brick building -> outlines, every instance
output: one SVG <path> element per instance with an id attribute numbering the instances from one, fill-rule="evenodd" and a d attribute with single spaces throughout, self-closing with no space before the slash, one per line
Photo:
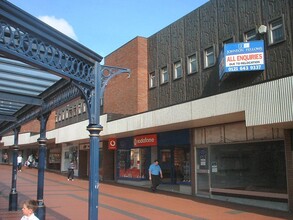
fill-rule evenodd
<path id="1" fill-rule="evenodd" d="M 126 184 L 132 184 L 144 186 L 148 184 L 148 166 L 157 157 L 164 172 L 163 186 L 180 193 L 284 210 L 293 210 L 292 134 L 293 123 L 292 100 L 293 51 L 292 47 L 293 33 L 293 2 L 289 0 L 250 0 L 246 1 L 232 0 L 212 0 L 166 27 L 148 38 L 137 37 L 122 46 L 105 57 L 105 65 L 116 66 L 131 69 L 131 76 L 128 80 L 124 74 L 110 81 L 105 92 L 102 109 L 101 124 L 103 128 L 100 139 L 100 159 L 101 175 L 105 180 L 109 179 Z M 88 134 L 79 129 L 87 126 L 86 111 L 82 100 L 78 99 L 56 110 L 56 128 L 47 133 L 52 144 L 48 146 L 49 161 L 54 162 L 58 161 L 60 171 L 65 171 L 70 157 L 76 157 L 79 164 L 75 174 L 85 178 L 88 174 L 89 146 Z M 36 143 L 34 136 L 29 139 L 20 139 L 20 144 Z M 4 137 L 4 145 L 9 146 L 11 137 Z M 115 150 L 108 150 L 109 143 L 114 143 Z M 245 60 L 237 64 L 238 56 Z"/>
<path id="2" fill-rule="evenodd" d="M 292 206 L 292 164 L 290 138 L 292 123 L 291 116 L 292 92 L 292 1 L 225 1 L 215 0 L 209 2 L 158 32 L 148 38 L 148 112 L 109 123 L 109 127 L 117 127 L 126 125 L 132 127 L 134 135 L 126 135 L 131 133 L 128 127 L 109 132 L 109 137 L 117 137 L 116 168 L 116 178 L 118 182 L 127 183 L 144 177 L 147 169 L 143 162 L 158 158 L 165 174 L 164 183 L 179 186 L 179 192 L 193 195 L 246 203 L 285 210 Z M 220 52 L 235 45 L 237 49 L 254 44 L 252 42 L 260 43 L 263 49 L 261 65 L 255 66 L 241 64 L 222 73 L 220 65 Z M 135 142 L 142 140 L 151 140 L 153 134 L 156 140 L 148 144 L 136 146 Z M 105 58 L 109 65 L 112 57 L 118 57 L 120 52 L 118 49 Z M 107 137 L 107 129 L 103 137 Z M 118 61 L 115 65 L 120 66 Z"/>

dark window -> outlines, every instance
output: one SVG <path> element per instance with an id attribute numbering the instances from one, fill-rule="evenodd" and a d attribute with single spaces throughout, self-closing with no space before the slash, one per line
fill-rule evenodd
<path id="1" fill-rule="evenodd" d="M 285 39 L 284 30 L 283 19 L 281 18 L 278 19 L 273 21 L 269 24 L 269 43 L 272 44 L 277 43 L 284 40 Z"/>

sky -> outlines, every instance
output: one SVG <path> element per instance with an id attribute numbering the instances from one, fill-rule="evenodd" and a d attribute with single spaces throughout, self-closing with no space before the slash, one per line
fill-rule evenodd
<path id="1" fill-rule="evenodd" d="M 207 2 L 209 0 L 83 0 L 85 1 L 77 0 L 7 0 L 23 10 L 36 17 L 72 38 L 93 51 L 104 57 L 134 38 L 138 36 L 145 37 L 149 37 Z"/>

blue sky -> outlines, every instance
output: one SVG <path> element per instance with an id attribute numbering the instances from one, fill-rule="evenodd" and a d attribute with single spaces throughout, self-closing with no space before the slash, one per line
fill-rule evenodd
<path id="1" fill-rule="evenodd" d="M 87 0 L 83 1 L 79 0 L 7 0 L 27 12 L 42 20 L 76 40 L 80 43 L 104 57 L 137 36 L 148 37 L 152 35 L 195 9 L 209 1 L 207 0 Z"/>

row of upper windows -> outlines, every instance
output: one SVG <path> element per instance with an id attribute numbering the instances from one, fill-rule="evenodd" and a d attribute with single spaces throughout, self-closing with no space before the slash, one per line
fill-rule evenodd
<path id="1" fill-rule="evenodd" d="M 59 111 L 58 114 L 56 111 L 55 119 L 55 123 L 60 122 L 66 119 L 68 119 L 76 116 L 82 113 L 85 113 L 86 111 L 86 104 L 84 103 L 80 103 L 77 105 L 72 106 L 74 107 L 70 107 L 64 110 Z"/>
<path id="2" fill-rule="evenodd" d="M 284 19 L 281 17 L 269 23 L 268 30 L 268 45 L 272 45 L 280 42 L 285 40 Z M 214 46 L 204 49 L 204 69 L 214 66 L 216 62 L 215 51 Z M 198 72 L 198 58 L 197 53 L 187 56 L 187 74 L 193 74 Z M 176 61 L 178 62 L 173 63 L 173 79 L 175 80 L 181 78 L 183 75 L 182 65 L 181 61 Z M 244 42 L 250 41 L 257 40 L 257 31 L 255 28 L 244 33 L 243 40 L 244 38 Z M 169 82 L 169 75 L 167 66 L 160 69 L 160 83 L 163 84 Z M 155 87 L 155 72 L 149 73 L 149 88 Z M 233 43 L 234 41 L 232 37 L 231 39 L 224 41 L 223 45 L 227 43 Z"/>

